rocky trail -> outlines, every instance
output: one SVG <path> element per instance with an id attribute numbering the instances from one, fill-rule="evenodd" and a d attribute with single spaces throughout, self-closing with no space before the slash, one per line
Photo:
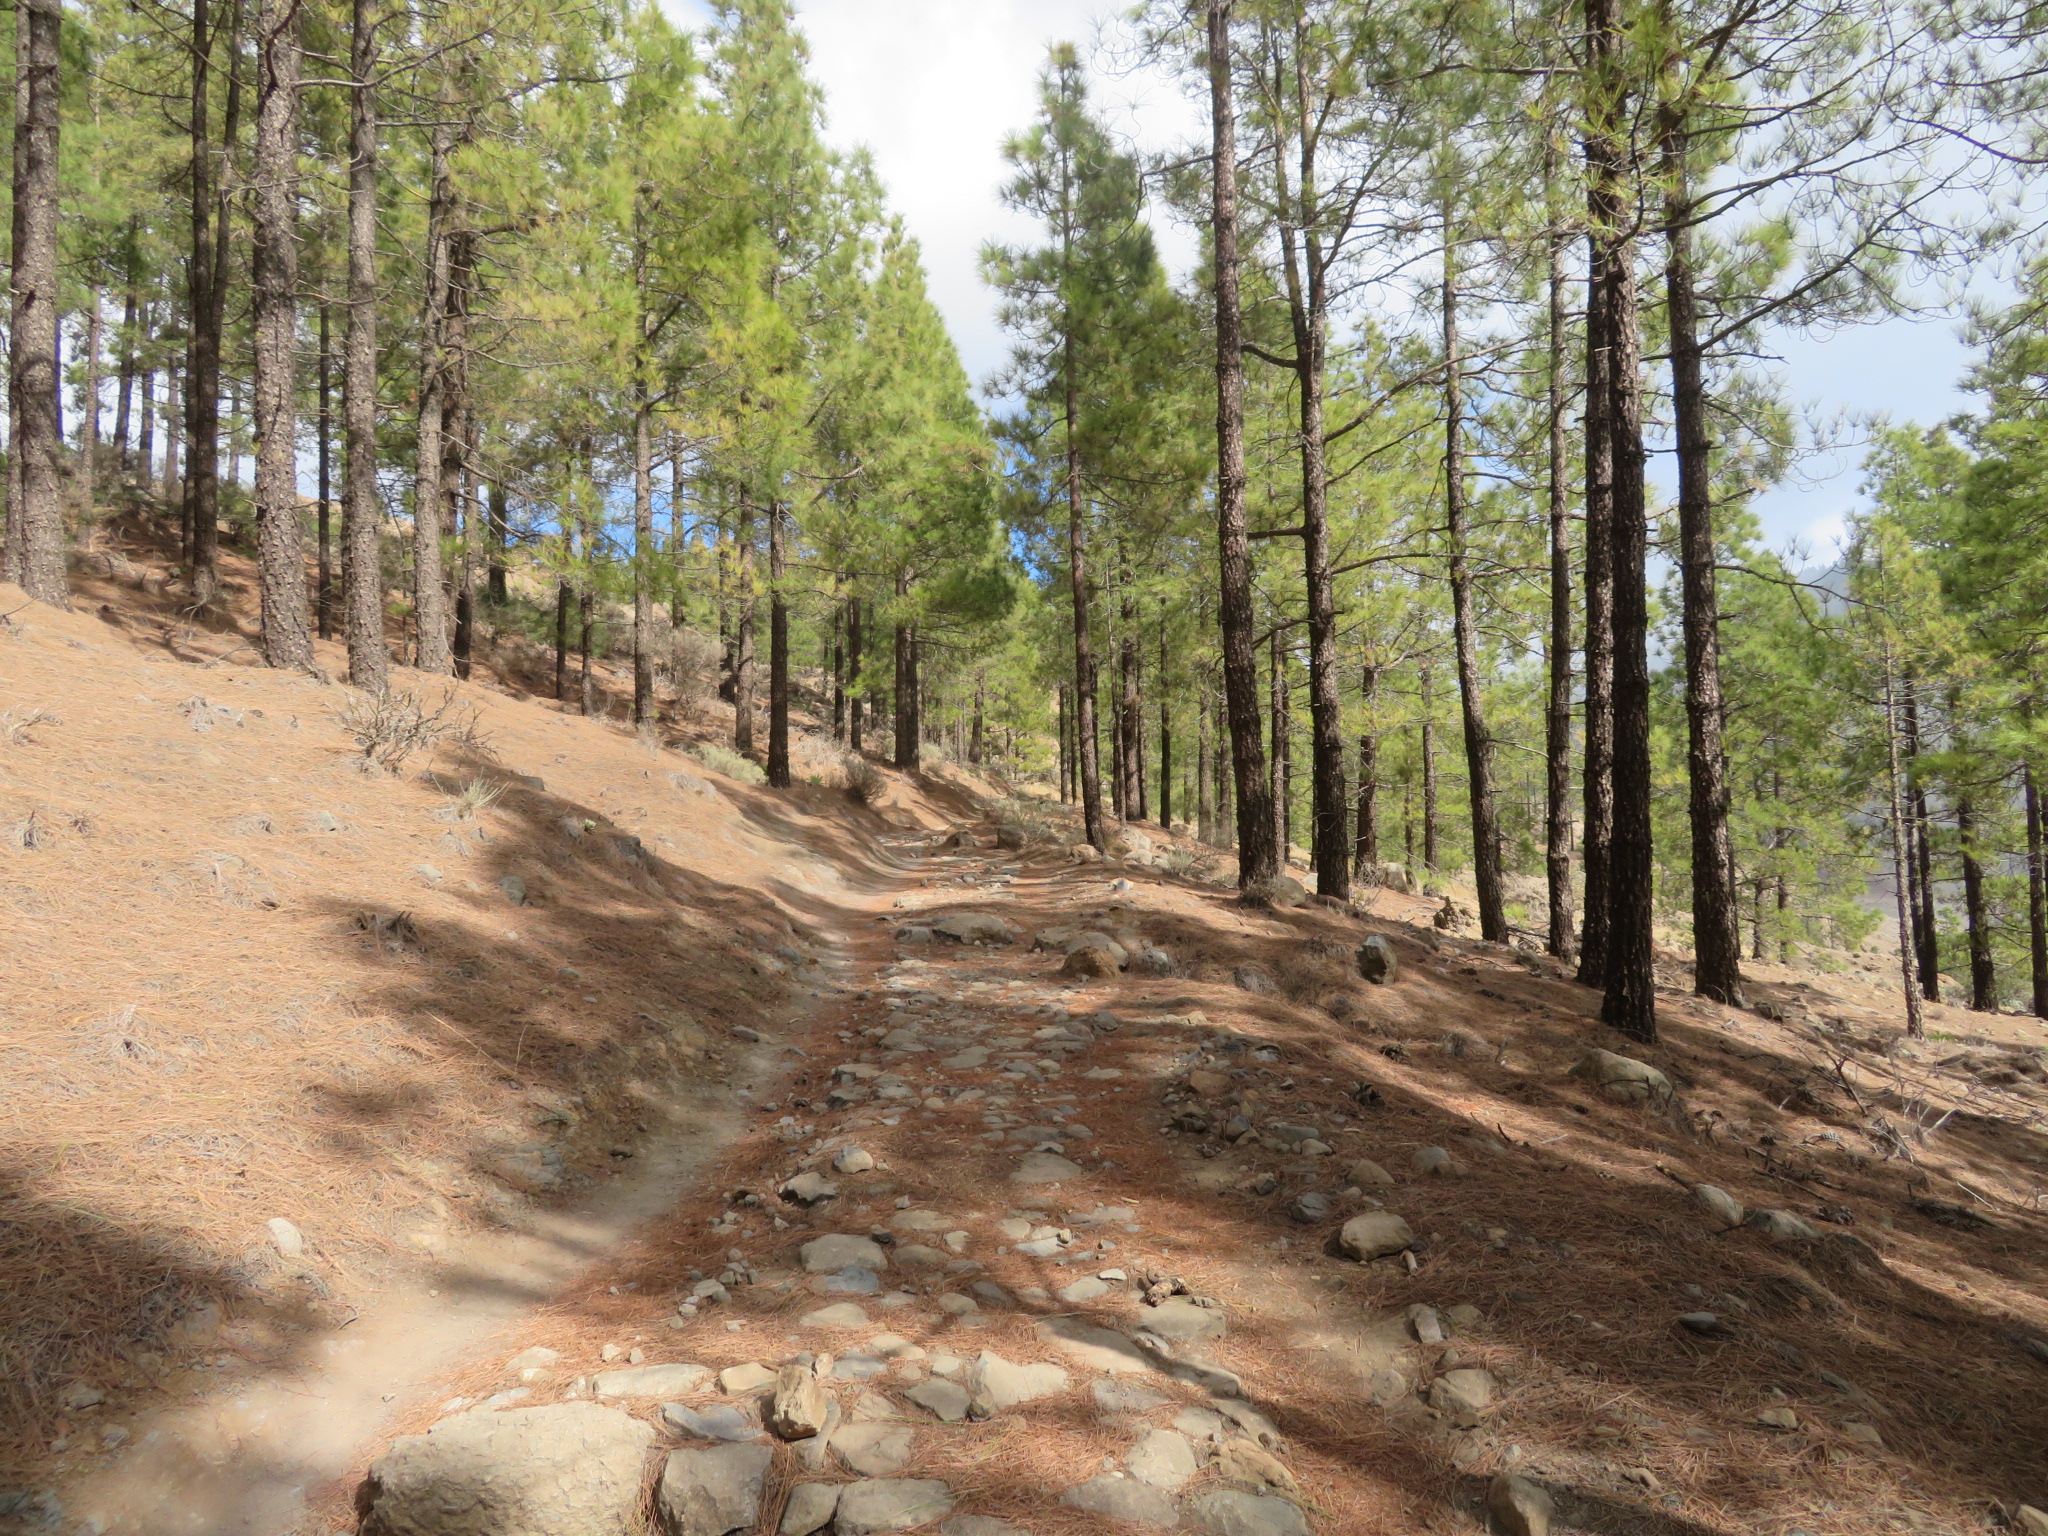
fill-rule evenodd
<path id="1" fill-rule="evenodd" d="M 919 873 L 843 924 L 853 931 L 843 988 L 804 1023 L 759 1031 L 780 1063 L 715 1180 L 448 1388 L 451 1393 L 335 1493 L 332 1530 L 348 1529 L 347 1494 L 372 1536 L 624 1536 L 650 1517 L 669 1536 L 935 1530 L 951 1536 L 1180 1529 L 1226 1536 L 1454 1530 L 1768 1533 L 2039 1528 L 2044 1436 L 2040 1218 L 1956 1216 L 1867 1155 L 1845 1156 L 1767 1098 L 1787 1025 L 1671 998 L 1671 1043 L 1630 1057 L 1546 959 L 1436 933 L 1427 903 L 1381 892 L 1374 908 L 1257 913 L 1187 879 L 987 847 L 990 828 L 900 845 Z"/>

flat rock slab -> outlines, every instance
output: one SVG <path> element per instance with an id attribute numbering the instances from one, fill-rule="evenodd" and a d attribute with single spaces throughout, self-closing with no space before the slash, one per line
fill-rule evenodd
<path id="1" fill-rule="evenodd" d="M 942 1422 L 955 1423 L 963 1421 L 968 1415 L 972 1399 L 967 1389 L 954 1382 L 934 1377 L 909 1388 L 904 1394 L 907 1399 L 930 1412 Z"/>
<path id="2" fill-rule="evenodd" d="M 1083 1177 L 1086 1171 L 1079 1165 L 1056 1153 L 1039 1150 L 1024 1157 L 1010 1176 L 1013 1182 L 1028 1184 L 1060 1182 Z"/>
<path id="3" fill-rule="evenodd" d="M 1156 1370 L 1156 1362 L 1128 1337 L 1118 1332 L 1071 1317 L 1045 1319 L 1034 1326 L 1034 1335 L 1059 1349 L 1081 1367 L 1113 1374 L 1134 1374 Z"/>
<path id="4" fill-rule="evenodd" d="M 978 1414 L 988 1415 L 1066 1390 L 1070 1379 L 1065 1369 L 1050 1363 L 1020 1364 L 1012 1362 L 990 1351 L 982 1351 L 969 1370 L 969 1385 L 974 1395 L 974 1407 Z"/>
<path id="5" fill-rule="evenodd" d="M 947 1516 L 952 1507 L 952 1492 L 943 1481 L 911 1479 L 873 1479 L 847 1484 L 840 1492 L 834 1529 L 838 1536 L 873 1536 L 926 1524 Z"/>
<path id="6" fill-rule="evenodd" d="M 1200 1306 L 1184 1298 L 1174 1297 L 1154 1306 L 1141 1308 L 1138 1315 L 1140 1328 L 1162 1339 L 1177 1343 L 1202 1342 L 1221 1338 L 1227 1332 L 1227 1321 L 1221 1309 Z"/>
<path id="7" fill-rule="evenodd" d="M 1310 1529 L 1300 1509 L 1288 1500 L 1274 1495 L 1260 1495 L 1237 1490 L 1219 1490 L 1197 1497 L 1190 1505 L 1189 1514 L 1192 1525 L 1206 1536 L 1310 1536 Z"/>
<path id="8" fill-rule="evenodd" d="M 849 1268 L 858 1268 L 877 1273 L 888 1267 L 888 1256 L 881 1246 L 868 1237 L 846 1234 L 828 1234 L 803 1243 L 799 1251 L 801 1262 L 808 1273 L 830 1275 Z"/>
<path id="9" fill-rule="evenodd" d="M 699 1439 L 734 1442 L 752 1439 L 761 1434 L 760 1426 L 739 1409 L 726 1405 L 715 1405 L 700 1409 L 677 1403 L 663 1404 L 660 1411 L 663 1423 L 677 1433 Z"/>
<path id="10" fill-rule="evenodd" d="M 460 1414 L 438 1423 L 426 1435 L 401 1437 L 373 1463 L 358 1496 L 362 1536 L 634 1536 L 638 1532 L 643 1466 L 655 1435 L 651 1426 L 621 1411 L 591 1403 L 566 1403 L 532 1408 Z"/>
<path id="11" fill-rule="evenodd" d="M 893 1476 L 908 1464 L 913 1454 L 914 1432 L 909 1425 L 880 1422 L 866 1422 L 843 1426 L 832 1437 L 832 1448 L 853 1471 L 864 1476 L 878 1478 Z"/>
<path id="12" fill-rule="evenodd" d="M 821 1483 L 801 1483 L 792 1488 L 778 1529 L 778 1536 L 811 1536 L 829 1523 L 835 1513 L 840 1493 L 840 1485 Z"/>
<path id="13" fill-rule="evenodd" d="M 642 1366 L 601 1373 L 593 1379 L 592 1388 L 596 1396 L 642 1399 L 664 1399 L 680 1397 L 700 1389 L 711 1376 L 709 1368 L 700 1365 L 679 1363 Z"/>
<path id="14" fill-rule="evenodd" d="M 1179 1515 L 1173 1499 L 1160 1490 L 1137 1480 L 1112 1473 L 1105 1473 L 1068 1490 L 1060 1497 L 1063 1504 L 1095 1514 L 1148 1527 L 1170 1529 L 1179 1526 Z"/>
<path id="15" fill-rule="evenodd" d="M 1133 1478 L 1168 1492 L 1177 1490 L 1190 1480 L 1200 1468 L 1193 1446 L 1186 1437 L 1170 1429 L 1152 1429 L 1140 1438 L 1125 1460 Z"/>
<path id="16" fill-rule="evenodd" d="M 870 1326 L 870 1320 L 864 1309 L 852 1302 L 841 1302 L 802 1315 L 800 1325 L 807 1328 L 864 1328 Z"/>
<path id="17" fill-rule="evenodd" d="M 763 1489 L 774 1454 L 767 1445 L 732 1444 L 703 1449 L 684 1449 L 671 1452 L 665 1462 L 657 1493 L 657 1505 L 667 1536 L 727 1536 L 736 1531 L 751 1531 L 758 1520 Z"/>
<path id="18" fill-rule="evenodd" d="M 954 1516 L 939 1526 L 940 1536 L 1031 1536 L 1024 1528 L 992 1517 L 971 1515 Z"/>

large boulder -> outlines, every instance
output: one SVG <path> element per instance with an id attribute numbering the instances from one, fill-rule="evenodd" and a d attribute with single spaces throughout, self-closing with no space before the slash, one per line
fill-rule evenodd
<path id="1" fill-rule="evenodd" d="M 1597 1048 L 1588 1052 L 1572 1069 L 1572 1075 L 1594 1084 L 1607 1097 L 1623 1103 L 1666 1102 L 1672 1097 L 1673 1089 L 1669 1079 L 1658 1069 L 1638 1060 Z"/>
<path id="2" fill-rule="evenodd" d="M 619 1410 L 584 1401 L 528 1408 L 461 1414 L 442 1421 L 423 1435 L 403 1437 L 373 1463 L 356 1497 L 361 1536 L 638 1536 L 643 1470 L 655 1433 L 651 1426 Z"/>
<path id="3" fill-rule="evenodd" d="M 756 1530 L 766 1477 L 775 1454 L 767 1445 L 729 1444 L 707 1448 L 675 1450 L 668 1455 L 657 1492 L 657 1508 L 666 1536 L 731 1536 Z"/>
<path id="4" fill-rule="evenodd" d="M 1391 940 L 1379 933 L 1368 936 L 1358 949 L 1356 957 L 1357 968 L 1361 977 L 1371 983 L 1384 985 L 1393 983 L 1398 977 L 1399 969 L 1398 958 Z"/>
<path id="5" fill-rule="evenodd" d="M 1106 979 L 1119 975 L 1122 969 L 1121 950 L 1106 941 L 1100 943 L 1091 943 L 1069 950 L 1059 973 L 1065 976 L 1088 979 Z"/>

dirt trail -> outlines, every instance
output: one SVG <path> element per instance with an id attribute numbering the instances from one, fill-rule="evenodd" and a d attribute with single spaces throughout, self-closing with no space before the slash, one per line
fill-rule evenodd
<path id="1" fill-rule="evenodd" d="M 760 1079 L 771 1053 L 758 1049 L 728 1082 L 669 1102 L 620 1175 L 562 1209 L 533 1209 L 520 1231 L 487 1230 L 456 1241 L 440 1256 L 377 1291 L 358 1295 L 359 1319 L 307 1342 L 289 1368 L 245 1379 L 189 1405 L 161 1409 L 133 1422 L 134 1451 L 61 1496 L 78 1529 L 113 1536 L 295 1536 L 308 1530 L 308 1503 L 397 1423 L 423 1409 L 422 1399 L 496 1334 L 550 1301 L 583 1274 L 615 1257 L 634 1229 L 674 1206 L 707 1163 L 724 1152 L 745 1120 L 739 1090 Z"/>

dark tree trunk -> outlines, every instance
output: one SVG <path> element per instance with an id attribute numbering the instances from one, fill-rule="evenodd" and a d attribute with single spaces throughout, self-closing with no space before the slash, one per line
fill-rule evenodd
<path id="1" fill-rule="evenodd" d="M 1976 1011 L 1996 1012 L 1998 1008 L 1997 989 L 1982 867 L 1977 854 L 1975 816 L 1972 801 L 1966 796 L 1957 799 L 1956 818 L 1964 887 L 1971 983 L 1971 1008 Z"/>
<path id="2" fill-rule="evenodd" d="M 1378 723 L 1376 715 L 1380 668 L 1369 662 L 1363 667 L 1361 681 L 1362 729 L 1359 739 L 1359 771 L 1355 838 L 1353 850 L 1354 871 L 1361 876 L 1381 863 L 1377 817 L 1378 769 Z"/>
<path id="3" fill-rule="evenodd" d="M 1283 654 L 1279 630 L 1277 625 L 1268 638 L 1268 704 L 1270 739 L 1268 789 L 1274 814 L 1273 834 L 1276 844 L 1280 869 L 1284 872 L 1291 859 L 1290 799 L 1287 786 L 1289 713 Z"/>
<path id="4" fill-rule="evenodd" d="M 1071 322 L 1064 325 L 1065 490 L 1067 499 L 1074 655 L 1074 696 L 1076 703 L 1076 739 L 1085 835 L 1098 850 L 1106 849 L 1097 740 L 1097 679 L 1090 626 L 1086 536 L 1076 426 L 1078 411 L 1078 382 L 1075 376 L 1075 340 Z"/>
<path id="5" fill-rule="evenodd" d="M 1609 862 L 1613 824 L 1613 527 L 1612 352 L 1607 235 L 1620 214 L 1611 178 L 1612 144 L 1603 139 L 1587 142 L 1588 167 L 1604 175 L 1588 191 L 1590 227 L 1586 286 L 1584 432 L 1584 608 L 1585 612 L 1582 798 L 1583 907 L 1576 979 L 1588 987 L 1604 987 L 1607 968 L 1610 907 Z M 1599 0 L 1588 0 L 1588 34 Z"/>
<path id="6" fill-rule="evenodd" d="M 1735 864 L 1729 825 L 1730 799 L 1724 741 L 1725 710 L 1720 677 L 1716 567 L 1717 545 L 1713 523 L 1710 440 L 1689 226 L 1694 212 L 1685 178 L 1687 140 L 1684 126 L 1667 110 L 1661 123 L 1665 180 L 1666 295 L 1678 469 L 1679 556 L 1685 650 L 1689 794 L 1696 993 L 1725 1004 L 1740 1000 L 1741 975 Z"/>
<path id="7" fill-rule="evenodd" d="M 123 270 L 123 311 L 120 332 L 115 427 L 114 437 L 117 463 L 124 476 L 131 475 L 135 467 L 133 432 L 133 399 L 137 368 L 136 343 L 140 318 L 139 221 L 132 214 L 127 223 L 122 244 Z"/>
<path id="8" fill-rule="evenodd" d="M 786 570 L 784 515 L 780 502 L 771 502 L 768 509 L 769 529 L 770 625 L 770 712 L 766 770 L 769 786 L 783 790 L 791 786 L 789 738 L 790 694 L 789 611 L 784 585 Z"/>
<path id="9" fill-rule="evenodd" d="M 1239 888 L 1248 891 L 1271 882 L 1279 874 L 1279 851 L 1273 839 L 1273 811 L 1260 742 L 1250 548 L 1246 518 L 1243 345 L 1237 193 L 1236 129 L 1230 33 L 1232 0 L 1209 0 L 1206 17 L 1212 118 L 1212 231 L 1216 341 L 1218 473 L 1216 491 L 1219 561 L 1219 616 L 1236 807 Z"/>
<path id="10" fill-rule="evenodd" d="M 330 302 L 323 297 L 319 306 L 319 350 L 317 362 L 317 443 L 317 576 L 315 609 L 320 640 L 333 639 L 336 590 L 334 579 L 332 534 L 332 368 Z"/>
<path id="11" fill-rule="evenodd" d="M 755 663 L 755 629 L 756 609 L 754 531 L 751 505 L 743 502 L 739 517 L 736 556 L 737 611 L 734 622 L 733 678 L 735 719 L 734 748 L 740 755 L 751 758 L 754 752 Z"/>
<path id="12" fill-rule="evenodd" d="M 633 591 L 634 722 L 636 730 L 652 732 L 656 724 L 654 664 L 654 573 L 656 557 L 653 504 L 652 394 L 643 379 L 636 387 L 634 434 L 634 529 L 635 537 Z"/>
<path id="13" fill-rule="evenodd" d="M 415 664 L 420 670 L 441 675 L 451 672 L 441 539 L 446 514 L 441 493 L 448 363 L 445 331 L 451 293 L 451 239 L 455 197 L 450 162 L 455 140 L 452 104 L 444 90 L 430 136 L 424 303 L 422 316 L 413 513 L 413 598 L 415 617 Z"/>
<path id="14" fill-rule="evenodd" d="M 242 73 L 239 67 L 241 0 L 237 0 L 226 34 L 226 88 L 218 175 L 213 161 L 214 149 L 207 136 L 207 79 L 215 35 L 204 26 L 205 0 L 196 0 L 193 24 L 192 149 L 193 247 L 185 422 L 187 443 L 185 501 L 190 531 L 190 587 L 195 606 L 211 606 L 218 593 L 219 456 L 221 372 L 232 207 L 226 171 L 238 138 Z"/>
<path id="15" fill-rule="evenodd" d="M 2032 1010 L 2036 1017 L 2048 1019 L 2048 839 L 2044 839 L 2043 812 L 2040 791 L 2031 762 L 2022 768 L 2027 841 L 2028 929 Z"/>
<path id="16" fill-rule="evenodd" d="M 912 626 L 899 620 L 894 627 L 894 766 L 903 771 L 916 771 L 921 761 L 914 632 Z M 900 600 L 909 593 L 908 573 L 899 570 L 896 580 L 896 594 Z"/>
<path id="17" fill-rule="evenodd" d="M 1914 884 L 1911 838 L 1907 820 L 1906 768 L 1901 749 L 1902 725 L 1898 674 L 1888 650 L 1883 656 L 1882 701 L 1886 738 L 1888 805 L 1902 989 L 1907 1011 L 1907 1035 L 1916 1039 L 1925 1036 L 1917 947 L 1913 941 L 1912 896 Z"/>
<path id="18" fill-rule="evenodd" d="M 1162 623 L 1159 639 L 1159 669 L 1155 683 L 1159 691 L 1159 772 L 1158 825 L 1170 830 L 1172 821 L 1172 775 L 1173 769 L 1171 712 L 1167 687 L 1167 637 Z"/>
<path id="19" fill-rule="evenodd" d="M 16 109 L 14 175 L 14 236 L 9 339 L 10 489 L 5 561 L 0 577 L 17 582 L 32 599 L 61 608 L 69 608 L 63 517 L 63 444 L 58 402 L 58 258 L 60 91 L 62 7 L 57 0 L 17 0 Z"/>
<path id="20" fill-rule="evenodd" d="M 296 217 L 301 14 L 297 0 L 257 0 L 256 39 L 258 68 L 252 257 L 253 318 L 255 332 L 253 398 L 257 453 L 254 500 L 258 531 L 262 649 L 269 666 L 308 670 L 314 660 L 308 617 L 296 465 L 298 258 Z"/>
<path id="21" fill-rule="evenodd" d="M 1205 686 L 1198 691 L 1195 754 L 1196 837 L 1203 843 L 1213 843 L 1215 839 L 1215 813 L 1211 771 L 1211 761 L 1209 689 Z"/>
<path id="22" fill-rule="evenodd" d="M 1464 468 L 1462 362 L 1459 347 L 1454 231 L 1446 203 L 1444 266 L 1441 294 L 1445 364 L 1444 389 L 1445 427 L 1444 488 L 1455 653 L 1461 705 L 1473 847 L 1473 865 L 1482 938 L 1504 944 L 1508 938 L 1501 868 L 1501 842 L 1493 780 L 1493 742 L 1486 722 L 1479 665 L 1476 608 L 1469 564 Z"/>
<path id="23" fill-rule="evenodd" d="M 387 686 L 388 664 L 383 631 L 384 592 L 379 531 L 380 512 L 376 481 L 377 371 L 377 107 L 374 91 L 380 65 L 376 36 L 377 10 L 373 0 L 352 0 L 350 85 L 351 123 L 348 217 L 348 328 L 345 343 L 345 421 L 344 596 L 350 679 L 358 687 L 381 695 Z"/>
<path id="24" fill-rule="evenodd" d="M 554 697 L 559 703 L 567 700 L 567 668 L 570 638 L 570 620 L 575 590 L 565 576 L 557 582 L 555 621 Z"/>
<path id="25" fill-rule="evenodd" d="M 1056 684 L 1056 722 L 1058 737 L 1058 797 L 1061 804 L 1071 803 L 1071 752 L 1067 684 Z"/>
<path id="26" fill-rule="evenodd" d="M 1438 792 L 1431 670 L 1426 663 L 1420 670 L 1422 719 L 1420 727 L 1422 767 L 1423 832 L 1423 866 L 1433 873 L 1439 868 L 1438 807 Z"/>
<path id="27" fill-rule="evenodd" d="M 580 711 L 586 718 L 598 712 L 592 661 L 596 624 L 595 593 L 587 575 L 578 588 L 579 648 L 579 695 Z M 586 548 L 591 544 L 590 531 L 586 525 L 585 536 Z"/>
<path id="28" fill-rule="evenodd" d="M 1631 1039 L 1656 1039 L 1653 939 L 1654 872 L 1651 815 L 1650 679 L 1648 661 L 1647 542 L 1638 309 L 1633 241 L 1621 199 L 1629 171 L 1616 141 L 1627 122 L 1626 91 L 1620 80 L 1621 22 L 1617 0 L 1586 0 L 1592 131 L 1588 137 L 1589 172 L 1596 205 L 1591 227 L 1607 249 L 1601 268 L 1606 298 L 1602 323 L 1607 343 L 1612 502 L 1610 540 L 1613 665 L 1612 817 L 1607 876 L 1608 926 L 1601 1019 Z"/>
<path id="29" fill-rule="evenodd" d="M 845 607 L 844 602 L 835 602 L 832 609 L 829 660 L 832 683 L 832 721 L 834 742 L 843 745 L 847 742 L 844 639 Z M 835 591 L 842 579 L 835 575 Z"/>
<path id="30" fill-rule="evenodd" d="M 1915 685 L 1912 676 L 1903 674 L 1899 685 L 1909 809 L 1908 847 L 1911 854 L 1912 927 L 1921 992 L 1928 1001 L 1940 1001 L 1938 939 L 1932 868 L 1931 824 L 1925 787 L 1915 769 L 1923 746 Z"/>
<path id="31" fill-rule="evenodd" d="M 856 595 L 850 602 L 847 613 L 848 684 L 849 700 L 849 746 L 858 755 L 862 750 L 865 683 L 863 665 L 863 647 L 862 600 Z"/>
<path id="32" fill-rule="evenodd" d="M 488 601 L 495 607 L 504 607 L 509 601 L 506 555 L 509 534 L 506 490 L 502 479 L 492 479 L 488 490 L 489 558 L 487 570 Z"/>
<path id="33" fill-rule="evenodd" d="M 1568 238 L 1560 215 L 1555 217 L 1549 240 L 1547 414 L 1549 571 L 1548 692 L 1545 723 L 1546 789 L 1546 880 L 1548 904 L 1547 952 L 1568 963 L 1576 953 L 1571 882 L 1572 628 L 1570 520 L 1566 482 L 1568 459 L 1566 436 L 1568 307 L 1564 264 Z M 1546 160 L 1546 184 L 1555 181 L 1555 165 Z"/>

